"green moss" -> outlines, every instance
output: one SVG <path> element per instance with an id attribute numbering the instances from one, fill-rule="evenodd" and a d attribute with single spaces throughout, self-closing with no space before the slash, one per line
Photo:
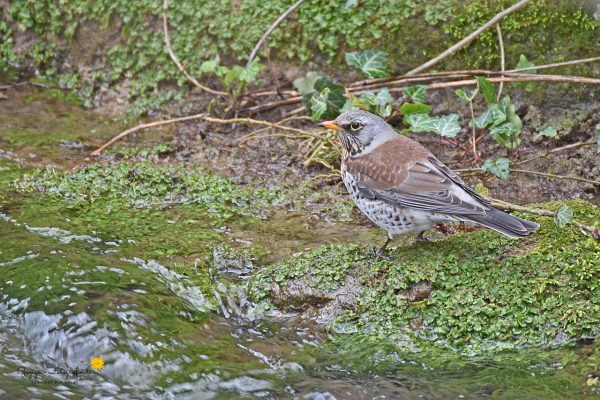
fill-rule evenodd
<path id="1" fill-rule="evenodd" d="M 331 327 L 340 332 L 362 332 L 380 337 L 395 338 L 400 343 L 414 345 L 416 338 L 429 342 L 446 343 L 470 353 L 488 349 L 562 342 L 566 338 L 594 337 L 598 335 L 597 316 L 600 311 L 600 244 L 589 236 L 583 236 L 576 227 L 558 228 L 550 218 L 526 216 L 541 223 L 540 231 L 525 240 L 513 240 L 489 230 L 454 235 L 444 240 L 424 244 L 402 245 L 391 254 L 394 259 L 375 261 L 366 247 L 352 245 L 329 245 L 305 252 L 292 259 L 268 267 L 254 274 L 248 291 L 255 300 L 269 299 L 274 284 L 284 287 L 287 281 L 302 278 L 308 287 L 329 292 L 343 285 L 347 275 L 354 276 L 362 287 L 356 308 L 348 312 Z M 434 288 L 429 298 L 424 302 L 412 304 L 402 292 L 423 280 L 432 282 Z M 575 217 L 590 224 L 600 220 L 600 210 L 589 203 L 574 200 L 571 205 L 575 210 Z M 558 209 L 559 203 L 553 202 L 542 205 L 550 209 Z"/>
<path id="2" fill-rule="evenodd" d="M 90 49 L 81 48 L 69 50 L 59 38 L 76 38 L 104 50 L 101 63 L 103 68 L 89 75 L 83 67 L 78 89 L 85 101 L 101 86 L 111 86 L 125 78 L 131 79 L 130 97 L 138 102 L 129 112 L 135 117 L 166 102 L 181 98 L 179 91 L 159 91 L 162 82 L 175 82 L 181 86 L 186 80 L 169 58 L 164 46 L 161 28 L 162 2 L 158 0 L 131 3 L 102 0 L 91 3 L 81 0 L 64 0 L 59 8 L 47 2 L 20 0 L 11 2 L 7 10 L 13 22 L 0 25 L 2 66 L 28 61 L 56 81 L 66 73 L 68 85 L 75 85 L 74 77 L 80 74 L 75 67 L 66 68 L 56 61 L 68 57 L 76 64 L 82 59 L 97 60 L 98 56 Z M 512 4 L 511 0 L 448 0 L 420 3 L 410 0 L 383 2 L 375 0 L 361 1 L 359 5 L 348 7 L 336 0 L 306 2 L 270 35 L 264 47 L 275 58 L 300 62 L 334 63 L 343 66 L 343 52 L 375 47 L 388 51 L 393 62 L 392 73 L 410 68 L 435 55 L 478 27 L 499 11 Z M 223 2 L 206 2 L 200 6 L 195 1 L 177 1 L 170 4 L 169 17 L 173 49 L 192 76 L 201 77 L 199 68 L 202 62 L 219 56 L 230 63 L 244 63 L 257 41 L 272 23 L 289 6 L 286 2 L 230 1 Z M 516 65 L 519 55 L 524 54 L 535 63 L 554 62 L 594 55 L 592 43 L 597 43 L 600 30 L 598 21 L 583 11 L 584 0 L 561 2 L 538 0 L 502 21 L 508 66 Z M 499 54 L 497 39 L 493 29 L 484 33 L 470 46 L 448 60 L 446 67 L 497 68 Z M 15 30 L 35 32 L 35 38 L 27 48 L 13 49 Z M 98 33 L 101 29 L 121 31 L 120 38 Z M 586 66 L 576 66 L 565 72 L 582 71 Z"/>

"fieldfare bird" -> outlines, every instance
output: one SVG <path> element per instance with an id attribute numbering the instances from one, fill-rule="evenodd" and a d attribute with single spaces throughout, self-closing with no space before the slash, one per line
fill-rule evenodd
<path id="1" fill-rule="evenodd" d="M 342 144 L 341 174 L 348 192 L 362 213 L 377 225 L 386 230 L 388 238 L 377 254 L 381 256 L 394 236 L 410 232 L 419 232 L 417 239 L 424 240 L 423 233 L 438 223 L 446 221 L 461 221 L 474 222 L 512 237 L 522 238 L 538 229 L 538 224 L 512 216 L 491 206 L 490 202 L 466 185 L 464 181 L 419 143 L 403 135 L 397 134 L 392 127 L 379 117 L 368 112 L 353 109 L 345 112 L 332 121 L 321 122 L 320 126 L 337 131 Z"/>

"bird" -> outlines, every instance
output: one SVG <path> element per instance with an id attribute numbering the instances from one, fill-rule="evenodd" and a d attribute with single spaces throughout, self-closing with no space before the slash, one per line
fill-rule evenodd
<path id="1" fill-rule="evenodd" d="M 359 210 L 378 226 L 387 231 L 387 240 L 376 253 L 378 257 L 383 256 L 387 247 L 395 236 L 417 231 L 417 241 L 427 241 L 423 233 L 439 223 L 451 221 L 473 222 L 514 238 L 523 238 L 539 228 L 537 223 L 518 218 L 493 207 L 490 202 L 468 186 L 461 178 L 418 142 L 396 132 L 385 120 L 369 112 L 357 109 L 350 109 L 345 111 L 334 120 L 321 122 L 319 126 L 337 131 L 341 144 L 341 175 L 346 188 Z"/>

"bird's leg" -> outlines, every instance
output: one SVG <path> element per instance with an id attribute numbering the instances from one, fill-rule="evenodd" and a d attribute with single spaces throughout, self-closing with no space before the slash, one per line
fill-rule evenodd
<path id="1" fill-rule="evenodd" d="M 388 245 L 392 240 L 392 239 L 389 235 L 385 242 L 381 248 L 374 252 L 376 259 L 384 258 L 385 257 L 386 249 Z"/>
<path id="2" fill-rule="evenodd" d="M 422 231 L 416 236 L 415 240 L 418 242 L 429 242 L 429 241 L 424 235 L 425 231 Z"/>

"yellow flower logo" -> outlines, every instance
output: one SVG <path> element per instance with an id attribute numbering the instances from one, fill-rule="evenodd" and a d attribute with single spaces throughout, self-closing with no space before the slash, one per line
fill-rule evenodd
<path id="1" fill-rule="evenodd" d="M 96 357 L 91 359 L 90 364 L 91 367 L 96 370 L 102 370 L 104 366 L 104 361 L 103 359 L 99 357 Z"/>

